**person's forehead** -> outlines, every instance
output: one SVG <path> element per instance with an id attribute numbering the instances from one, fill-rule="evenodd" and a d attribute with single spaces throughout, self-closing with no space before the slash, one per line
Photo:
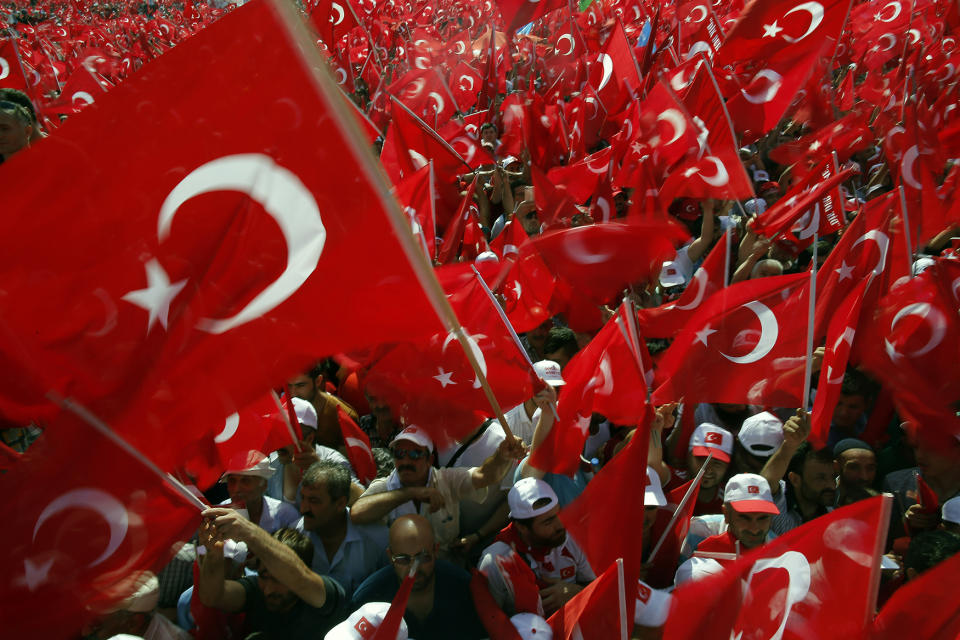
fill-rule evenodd
<path id="1" fill-rule="evenodd" d="M 323 497 L 328 495 L 326 484 L 325 482 L 321 482 L 314 485 L 309 485 L 303 484 L 300 488 L 302 495 L 306 497 Z"/>
<path id="2" fill-rule="evenodd" d="M 854 461 L 859 462 L 871 462 L 875 461 L 876 457 L 873 451 L 865 449 L 849 449 L 840 453 L 840 459 L 845 462 L 850 462 Z"/>
<path id="3" fill-rule="evenodd" d="M 394 444 L 394 448 L 406 451 L 413 450 L 427 451 L 427 447 L 420 446 L 409 440 L 403 439 L 398 441 Z"/>

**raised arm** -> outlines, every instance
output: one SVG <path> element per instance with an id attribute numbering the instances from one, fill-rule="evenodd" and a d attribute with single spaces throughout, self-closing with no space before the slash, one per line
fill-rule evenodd
<path id="1" fill-rule="evenodd" d="M 480 489 L 500 482 L 513 466 L 515 460 L 523 458 L 526 454 L 526 447 L 521 439 L 515 436 L 508 436 L 499 446 L 496 452 L 484 461 L 482 465 L 471 469 L 471 480 L 474 487 Z"/>
<path id="2" fill-rule="evenodd" d="M 351 520 L 356 524 L 371 524 L 378 523 L 394 509 L 407 502 L 413 500 L 430 503 L 432 512 L 438 510 L 443 506 L 443 498 L 437 489 L 430 487 L 404 487 L 396 490 L 374 493 L 366 493 L 356 500 L 350 511 Z"/>
<path id="3" fill-rule="evenodd" d="M 246 591 L 237 581 L 225 579 L 225 561 L 223 553 L 224 539 L 218 532 L 212 520 L 204 518 L 199 531 L 199 544 L 206 548 L 206 554 L 201 557 L 198 577 L 197 592 L 201 602 L 205 606 L 232 613 L 242 611 L 246 601 Z"/>
<path id="4" fill-rule="evenodd" d="M 789 418 L 783 426 L 784 441 L 776 451 L 769 458 L 761 471 L 761 475 L 766 479 L 774 496 L 778 495 L 780 491 L 780 481 L 786 474 L 790 462 L 794 454 L 807 437 L 811 427 L 809 414 L 802 409 L 798 409 L 797 413 Z"/>

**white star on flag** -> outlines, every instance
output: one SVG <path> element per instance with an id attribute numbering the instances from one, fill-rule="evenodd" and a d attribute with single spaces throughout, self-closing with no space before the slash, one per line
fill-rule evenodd
<path id="1" fill-rule="evenodd" d="M 704 328 L 696 333 L 696 337 L 695 342 L 701 342 L 704 346 L 708 346 L 707 340 L 710 335 L 716 333 L 717 331 L 710 328 L 709 325 Z"/>
<path id="2" fill-rule="evenodd" d="M 452 380 L 452 372 L 445 372 L 443 368 L 438 367 L 438 375 L 432 377 L 439 382 L 442 386 L 442 388 L 446 388 L 449 385 L 453 385 L 458 384 Z"/>
<path id="3" fill-rule="evenodd" d="M 783 28 L 778 26 L 776 19 L 772 24 L 768 25 L 763 25 L 764 33 L 763 38 L 770 37 L 776 37 L 780 31 L 783 31 Z"/>
<path id="4" fill-rule="evenodd" d="M 160 264 L 154 257 L 145 264 L 148 287 L 144 289 L 132 291 L 124 295 L 122 299 L 148 311 L 149 315 L 147 330 L 148 334 L 154 324 L 158 319 L 163 329 L 167 329 L 169 310 L 170 305 L 186 284 L 187 278 L 171 284 L 168 275 Z"/>
<path id="5" fill-rule="evenodd" d="M 839 274 L 838 282 L 852 277 L 854 269 L 853 266 L 846 265 L 845 261 L 841 261 L 841 264 L 839 268 L 834 271 Z"/>

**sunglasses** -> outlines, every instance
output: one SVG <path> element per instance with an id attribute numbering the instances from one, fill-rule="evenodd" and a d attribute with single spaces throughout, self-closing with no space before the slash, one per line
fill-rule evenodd
<path id="1" fill-rule="evenodd" d="M 428 563 L 433 561 L 433 554 L 428 551 L 421 551 L 415 555 L 403 554 L 394 555 L 391 559 L 393 563 L 399 566 L 409 566 L 414 559 L 421 564 Z"/>
<path id="2" fill-rule="evenodd" d="M 401 460 L 408 457 L 411 460 L 418 460 L 429 456 L 429 452 L 420 450 L 404 450 L 394 449 L 392 452 L 393 457 L 398 460 Z"/>

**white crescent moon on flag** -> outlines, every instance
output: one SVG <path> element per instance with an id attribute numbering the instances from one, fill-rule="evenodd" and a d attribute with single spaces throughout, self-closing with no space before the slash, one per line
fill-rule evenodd
<path id="1" fill-rule="evenodd" d="M 752 568 L 746 579 L 746 589 L 748 589 L 754 575 L 768 569 L 782 569 L 787 572 L 788 582 L 781 621 L 777 630 L 768 640 L 782 640 L 791 611 L 792 606 L 804 600 L 809 592 L 811 584 L 811 570 L 809 562 L 802 553 L 795 551 L 788 551 L 777 557 L 759 559 Z"/>
<path id="2" fill-rule="evenodd" d="M 689 15 L 692 22 L 697 23 L 703 22 L 706 18 L 708 14 L 707 9 L 705 5 L 696 5 L 691 11 Z M 693 19 L 694 13 L 699 12 L 697 11 L 701 12 L 699 19 Z"/>
<path id="3" fill-rule="evenodd" d="M 701 303 L 705 295 L 708 275 L 704 269 L 698 268 L 693 277 L 693 282 L 697 282 L 697 293 L 692 301 L 683 305 L 674 305 L 674 308 L 680 310 L 689 310 L 698 307 Z"/>
<path id="4" fill-rule="evenodd" d="M 778 339 L 779 327 L 775 314 L 764 304 L 755 300 L 742 305 L 755 314 L 760 322 L 761 330 L 761 336 L 753 350 L 744 356 L 730 356 L 724 353 L 719 352 L 728 360 L 737 364 L 749 364 L 764 358 L 774 347 Z"/>
<path id="5" fill-rule="evenodd" d="M 232 438 L 236 432 L 239 425 L 239 413 L 234 413 L 226 417 L 224 427 L 221 432 L 214 437 L 214 442 L 218 444 L 225 442 Z"/>
<path id="6" fill-rule="evenodd" d="M 902 6 L 900 2 L 896 0 L 887 3 L 877 14 L 877 20 L 887 23 L 892 22 L 898 18 L 902 11 Z M 894 9 L 893 14 L 888 18 L 881 17 L 886 9 L 892 6 Z"/>
<path id="7" fill-rule="evenodd" d="M 723 163 L 716 156 L 705 156 L 703 160 L 712 162 L 715 166 L 716 172 L 713 176 L 705 176 L 702 172 L 698 172 L 701 179 L 708 184 L 712 186 L 719 187 L 728 184 L 729 180 L 729 175 Z"/>
<path id="8" fill-rule="evenodd" d="M 336 21 L 331 13 L 330 22 L 335 26 L 339 25 L 343 20 L 345 15 L 343 7 L 339 4 L 334 1 L 331 5 L 331 10 L 338 14 Z"/>
<path id="9" fill-rule="evenodd" d="M 423 70 L 427 69 L 430 65 L 430 61 L 427 57 L 423 56 L 417 56 L 414 60 L 414 66 L 419 69 Z"/>
<path id="10" fill-rule="evenodd" d="M 907 35 L 913 37 L 907 44 L 911 45 L 915 44 L 920 39 L 921 35 L 918 29 L 910 29 L 907 31 Z"/>
<path id="11" fill-rule="evenodd" d="M 938 346 L 945 336 L 947 325 L 946 319 L 940 310 L 927 302 L 908 304 L 899 311 L 891 321 L 890 330 L 893 331 L 899 322 L 906 316 L 914 315 L 926 321 L 930 319 L 931 336 L 923 347 L 906 355 L 913 357 L 923 356 Z M 887 342 L 888 349 L 893 347 Z"/>
<path id="12" fill-rule="evenodd" d="M 608 222 L 610 219 L 610 205 L 605 198 L 597 198 L 597 206 L 601 211 L 601 218 L 603 222 Z"/>
<path id="13" fill-rule="evenodd" d="M 416 169 L 418 170 L 427 165 L 428 161 L 423 155 L 416 151 L 408 148 L 408 153 Z"/>
<path id="14" fill-rule="evenodd" d="M 74 105 L 79 101 L 87 105 L 92 104 L 94 100 L 93 96 L 89 93 L 85 91 L 76 91 L 72 96 L 71 101 Z"/>
<path id="15" fill-rule="evenodd" d="M 461 155 L 468 164 L 471 162 L 474 157 L 476 152 L 476 148 L 472 141 L 467 137 L 462 135 L 456 137 L 451 140 L 450 144 Z"/>
<path id="16" fill-rule="evenodd" d="M 889 238 L 884 232 L 874 229 L 867 232 L 855 241 L 851 246 L 851 250 L 858 245 L 868 240 L 873 240 L 877 245 L 880 252 L 880 257 L 872 272 L 878 276 L 882 273 L 885 267 L 889 245 Z"/>
<path id="17" fill-rule="evenodd" d="M 218 191 L 237 191 L 245 194 L 258 203 L 277 223 L 286 243 L 287 251 L 286 267 L 282 274 L 235 315 L 224 319 L 201 318 L 197 328 L 210 333 L 221 334 L 260 317 L 277 307 L 297 291 L 315 270 L 325 245 L 326 233 L 317 204 L 312 193 L 294 173 L 276 164 L 271 157 L 261 154 L 238 154 L 218 158 L 195 169 L 176 185 L 162 204 L 158 217 L 158 241 L 163 242 L 169 235 L 173 219 L 179 207 L 188 200 L 202 194 Z"/>
<path id="18" fill-rule="evenodd" d="M 471 75 L 464 74 L 459 77 L 460 83 L 459 83 L 461 90 L 469 92 L 474 90 L 474 79 Z M 465 81 L 469 81 L 469 88 L 465 86 Z"/>
<path id="19" fill-rule="evenodd" d="M 337 85 L 341 85 L 345 84 L 347 79 L 347 75 L 346 71 L 342 68 L 336 68 Z"/>
<path id="20" fill-rule="evenodd" d="M 69 508 L 80 508 L 90 510 L 99 514 L 109 526 L 110 534 L 107 546 L 100 555 L 87 566 L 93 567 L 105 561 L 117 550 L 126 536 L 129 524 L 129 515 L 124 505 L 113 496 L 99 489 L 83 487 L 66 492 L 48 504 L 41 513 L 36 522 L 33 532 L 34 541 L 43 523 L 54 515 Z"/>
<path id="21" fill-rule="evenodd" d="M 662 144 L 670 145 L 680 138 L 686 130 L 686 123 L 681 112 L 674 108 L 668 108 L 657 116 L 657 121 L 665 121 L 670 124 L 673 129 L 673 137 Z"/>
<path id="22" fill-rule="evenodd" d="M 605 53 L 601 53 L 599 56 L 597 61 L 601 63 L 603 72 L 602 73 L 601 81 L 596 90 L 598 92 L 602 90 L 609 81 L 613 70 L 613 63 L 611 57 Z"/>
<path id="23" fill-rule="evenodd" d="M 8 77 L 10 72 L 10 67 L 8 61 L 4 58 L 0 56 L 0 80 L 4 79 Z"/>
<path id="24" fill-rule="evenodd" d="M 468 331 L 464 328 L 463 333 L 472 351 L 482 373 L 485 377 L 487 374 L 487 367 L 484 354 L 478 344 L 477 339 L 486 338 L 482 333 L 472 337 Z M 443 344 L 441 352 L 444 352 L 450 342 L 457 339 L 455 334 L 451 330 L 448 334 Z M 481 388 L 478 377 L 474 383 L 473 388 Z"/>
<path id="25" fill-rule="evenodd" d="M 417 79 L 408 84 L 404 90 L 405 96 L 409 99 L 418 97 L 423 90 L 425 85 L 425 81 L 422 77 Z"/>
<path id="26" fill-rule="evenodd" d="M 466 52 L 466 45 L 462 40 L 457 42 L 454 51 L 455 55 L 456 54 L 460 55 Z"/>
<path id="27" fill-rule="evenodd" d="M 880 50 L 880 52 L 885 52 L 891 50 L 895 46 L 896 42 L 896 35 L 889 33 L 885 33 L 880 36 L 879 40 L 885 42 L 889 40 L 889 44 Z"/>
<path id="28" fill-rule="evenodd" d="M 600 264 L 607 261 L 612 257 L 613 253 L 594 253 L 587 249 L 581 237 L 582 231 L 590 228 L 588 225 L 587 227 L 577 227 L 566 232 L 571 236 L 565 244 L 566 252 L 572 261 L 582 265 Z"/>
<path id="29" fill-rule="evenodd" d="M 799 220 L 800 224 L 807 222 L 809 223 L 798 232 L 798 239 L 804 240 L 813 236 L 819 228 L 820 216 L 820 205 L 818 201 L 811 210 L 804 214 L 804 216 Z"/>
<path id="30" fill-rule="evenodd" d="M 590 104 L 593 108 L 593 112 L 589 119 L 592 120 L 598 115 L 599 111 L 599 106 L 596 99 L 591 96 L 587 96 L 584 100 L 585 103 Z"/>
<path id="31" fill-rule="evenodd" d="M 562 55 L 567 56 L 572 54 L 575 48 L 575 42 L 572 35 L 568 33 L 560 36 L 557 43 L 556 51 L 558 55 Z M 565 52 L 560 52 L 560 43 L 568 40 L 569 44 L 569 49 Z"/>
<path id="32" fill-rule="evenodd" d="M 443 112 L 445 108 L 445 102 L 443 98 L 439 93 L 431 91 L 428 95 L 428 99 L 432 99 L 435 103 L 435 111 L 438 115 Z"/>
<path id="33" fill-rule="evenodd" d="M 817 29 L 824 17 L 824 6 L 818 2 L 811 1 L 800 4 L 783 14 L 783 18 L 797 11 L 806 11 L 810 16 L 810 24 L 806 32 L 798 38 L 794 38 L 785 34 L 781 36 L 786 42 L 794 43 L 804 39 Z"/>
<path id="34" fill-rule="evenodd" d="M 914 172 L 913 166 L 919 154 L 919 150 L 917 145 L 912 145 L 904 154 L 901 161 L 901 175 L 903 180 L 914 189 L 921 190 L 922 186 L 918 181 Z"/>
<path id="35" fill-rule="evenodd" d="M 94 337 L 101 337 L 109 333 L 116 327 L 118 312 L 116 304 L 105 289 L 99 287 L 92 292 L 102 303 L 106 311 L 106 316 L 104 322 L 100 328 L 95 331 L 89 331 L 85 334 Z"/>
<path id="36" fill-rule="evenodd" d="M 745 100 L 753 104 L 762 104 L 767 103 L 775 98 L 782 84 L 782 75 L 771 69 L 761 69 L 754 77 L 751 84 L 760 78 L 766 78 L 770 82 L 769 86 L 758 94 L 754 93 L 748 93 L 745 88 L 740 90 Z"/>
<path id="37" fill-rule="evenodd" d="M 697 55 L 698 53 L 703 52 L 708 58 L 712 59 L 713 51 L 709 44 L 705 41 L 700 40 L 694 43 L 688 51 L 685 57 L 686 61 Z"/>

